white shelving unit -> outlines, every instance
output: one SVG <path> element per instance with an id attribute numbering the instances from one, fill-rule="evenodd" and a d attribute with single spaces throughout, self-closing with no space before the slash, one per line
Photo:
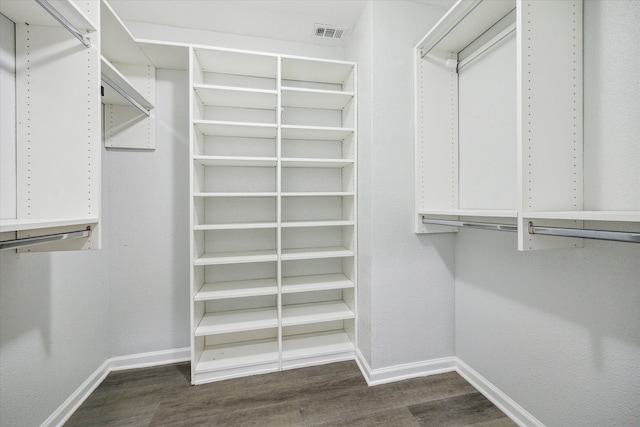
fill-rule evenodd
<path id="1" fill-rule="evenodd" d="M 595 227 L 611 230 L 640 230 L 639 211 L 588 211 L 583 208 L 583 179 L 589 172 L 583 164 L 582 33 L 582 4 L 581 0 L 556 2 L 523 2 L 511 0 L 462 0 L 457 2 L 418 44 L 415 50 L 415 81 L 416 143 L 415 147 L 416 195 L 416 233 L 434 233 L 458 231 L 456 226 L 424 224 L 423 220 L 473 221 L 517 225 L 518 250 L 581 246 L 583 239 L 530 234 L 528 225 L 577 229 Z M 640 198 L 627 203 L 632 209 L 640 204 Z"/>
<path id="2" fill-rule="evenodd" d="M 356 197 L 355 64 L 227 49 L 189 47 L 191 84 L 192 258 L 191 290 L 192 298 L 192 382 L 196 384 L 232 377 L 354 358 L 355 341 L 356 261 Z"/>
<path id="3" fill-rule="evenodd" d="M 6 188 L 3 181 L 2 195 L 15 199 L 16 213 L 14 218 L 0 220 L 1 241 L 65 233 L 91 228 L 92 232 L 88 237 L 34 246 L 18 250 L 27 252 L 100 248 L 100 189 L 101 168 L 99 83 L 100 79 L 100 52 L 99 9 L 96 1 L 53 0 L 50 4 L 70 25 L 68 29 L 35 1 L 3 0 L 0 4 L 0 12 L 15 23 L 16 61 L 16 141 L 2 140 L 1 144 L 15 144 L 16 188 Z"/>
<path id="4" fill-rule="evenodd" d="M 155 101 L 155 68 L 123 23 L 106 0 L 100 0 L 101 42 L 101 58 L 102 102 L 105 106 L 104 117 L 105 148 L 117 148 L 153 150 L 156 146 L 154 105 Z"/>

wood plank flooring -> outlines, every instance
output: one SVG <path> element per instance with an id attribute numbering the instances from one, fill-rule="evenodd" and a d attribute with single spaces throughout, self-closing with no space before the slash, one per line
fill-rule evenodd
<path id="1" fill-rule="evenodd" d="M 71 417 L 65 426 L 251 426 L 270 427 L 353 426 L 380 427 L 456 426 L 497 427 L 516 426 L 503 413 L 456 373 L 448 373 L 376 386 L 368 387 L 355 362 L 351 361 L 241 378 L 194 386 L 189 384 L 190 364 L 186 363 L 111 373 Z"/>

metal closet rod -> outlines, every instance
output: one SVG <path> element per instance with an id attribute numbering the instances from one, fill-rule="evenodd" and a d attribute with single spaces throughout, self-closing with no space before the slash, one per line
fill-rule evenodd
<path id="1" fill-rule="evenodd" d="M 86 47 L 90 47 L 90 41 L 78 30 L 59 12 L 46 0 L 34 0 L 42 7 L 56 20 L 76 38 Z"/>
<path id="2" fill-rule="evenodd" d="M 528 233 L 534 235 L 546 235 L 562 237 L 584 238 L 586 239 L 603 240 L 632 243 L 640 243 L 640 233 L 598 230 L 565 228 L 558 227 L 536 226 L 530 221 L 528 224 Z M 510 224 L 487 223 L 479 222 L 452 220 L 446 220 L 432 219 L 423 217 L 422 224 L 427 224 L 478 229 L 497 231 L 513 232 L 517 232 L 517 226 Z"/>
<path id="3" fill-rule="evenodd" d="M 436 46 L 455 28 L 480 4 L 484 0 L 474 0 L 474 2 L 459 16 L 431 43 L 426 47 L 422 48 L 421 53 L 421 58 L 423 58 Z"/>
<path id="4" fill-rule="evenodd" d="M 101 78 L 103 82 L 109 86 L 134 106 L 137 108 L 147 116 L 151 116 L 149 110 L 144 107 L 129 94 L 116 83 L 108 77 L 106 75 L 102 74 Z"/>
<path id="5" fill-rule="evenodd" d="M 68 232 L 64 232 L 46 235 L 23 238 L 5 241 L 0 242 L 0 250 L 13 249 L 36 245 L 49 242 L 66 240 L 91 236 L 91 228 L 89 225 L 86 229 Z"/>

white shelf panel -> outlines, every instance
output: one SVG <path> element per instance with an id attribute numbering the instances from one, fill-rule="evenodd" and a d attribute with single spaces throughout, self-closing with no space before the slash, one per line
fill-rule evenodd
<path id="1" fill-rule="evenodd" d="M 320 275 L 282 277 L 282 294 L 315 291 L 337 289 L 345 289 L 354 288 L 354 283 L 342 274 L 324 274 Z"/>
<path id="2" fill-rule="evenodd" d="M 283 350 L 283 360 L 301 359 L 310 357 L 350 352 L 354 351 L 354 345 L 345 332 L 341 331 L 330 331 L 320 333 L 297 335 L 284 337 L 282 342 Z"/>
<path id="3" fill-rule="evenodd" d="M 242 251 L 218 253 L 205 253 L 194 261 L 195 266 L 232 264 L 262 262 L 270 262 L 277 261 L 277 255 L 275 250 L 263 250 L 259 251 Z"/>
<path id="4" fill-rule="evenodd" d="M 195 370 L 197 374 L 213 371 L 244 367 L 278 362 L 278 342 L 274 340 L 257 340 L 223 345 L 206 347 L 202 353 L 196 365 Z"/>
<path id="5" fill-rule="evenodd" d="M 277 311 L 275 307 L 262 308 L 220 312 L 210 313 L 206 313 L 200 321 L 198 326 L 195 331 L 195 336 L 202 336 L 226 333 L 264 329 L 278 327 Z"/>
<path id="6" fill-rule="evenodd" d="M 216 224 L 200 224 L 193 227 L 194 231 L 221 230 L 228 230 L 251 229 L 264 229 L 277 228 L 277 222 L 247 222 L 245 223 L 238 223 Z"/>
<path id="7" fill-rule="evenodd" d="M 347 80 L 354 69 L 354 64 L 342 61 L 333 61 L 319 60 L 312 58 L 304 58 L 286 57 L 282 56 L 282 80 L 308 81 L 337 84 L 342 84 Z"/>
<path id="8" fill-rule="evenodd" d="M 232 156 L 194 156 L 194 161 L 195 161 L 205 166 L 229 166 L 252 167 L 275 167 L 277 164 L 277 159 L 274 157 L 254 157 Z"/>
<path id="9" fill-rule="evenodd" d="M 235 87 L 230 87 L 215 85 L 205 85 L 195 84 L 194 90 L 200 99 L 205 105 L 244 108 L 260 109 L 275 110 L 277 103 L 277 91 L 273 90 L 265 90 Z"/>
<path id="10" fill-rule="evenodd" d="M 272 192 L 200 192 L 192 194 L 195 197 L 203 197 L 201 198 L 210 197 L 212 198 L 217 197 L 276 197 L 278 193 Z"/>
<path id="11" fill-rule="evenodd" d="M 195 48 L 194 52 L 202 69 L 207 72 L 256 77 L 273 78 L 277 78 L 277 56 L 252 52 L 246 52 L 234 50 L 218 49 Z"/>
<path id="12" fill-rule="evenodd" d="M 283 107 L 314 108 L 319 109 L 342 110 L 354 97 L 354 92 L 349 92 L 325 90 L 320 90 L 292 87 L 282 87 L 282 100 L 281 102 Z"/>
<path id="13" fill-rule="evenodd" d="M 194 124 L 203 134 L 210 136 L 227 136 L 261 138 L 275 138 L 277 133 L 277 128 L 276 124 L 266 123 L 252 123 L 236 122 L 222 121 L 200 120 L 194 120 Z"/>
<path id="14" fill-rule="evenodd" d="M 119 71 L 105 58 L 101 56 L 101 71 L 102 75 L 107 77 L 116 84 L 140 104 L 144 107 L 149 110 L 154 108 L 154 104 L 136 89 L 123 74 Z M 127 105 L 131 105 L 131 103 L 120 95 L 107 84 L 103 84 L 104 90 L 104 95 L 102 98 L 102 104 Z"/>
<path id="15" fill-rule="evenodd" d="M 447 53 L 452 52 L 458 52 L 467 46 L 494 24 L 516 7 L 515 0 L 492 0 L 490 1 L 483 1 L 465 17 L 465 15 L 469 9 L 472 1 L 465 1 L 457 2 L 440 20 L 420 42 L 417 46 L 418 49 L 425 48 L 434 43 L 439 39 L 443 37 L 437 44 L 434 50 Z M 463 19 L 465 25 L 458 25 L 446 35 L 446 33 L 454 23 L 461 19 Z"/>
<path id="16" fill-rule="evenodd" d="M 337 197 L 354 196 L 355 192 L 284 192 L 281 193 L 282 197 Z"/>
<path id="17" fill-rule="evenodd" d="M 135 39 L 141 49 L 154 66 L 161 69 L 182 70 L 188 70 L 189 58 L 189 45 L 187 44 L 145 39 Z"/>
<path id="18" fill-rule="evenodd" d="M 341 226 L 351 226 L 356 223 L 352 220 L 328 220 L 326 221 L 284 221 L 280 224 L 282 228 L 291 228 L 314 227 L 318 227 Z"/>
<path id="19" fill-rule="evenodd" d="M 0 220 L 0 233 L 43 229 L 57 227 L 76 226 L 74 225 L 85 226 L 97 224 L 100 220 L 97 218 L 67 218 L 63 219 L 4 219 Z"/>
<path id="20" fill-rule="evenodd" d="M 455 210 L 419 210 L 418 215 L 435 216 L 442 216 L 475 217 L 488 217 L 511 218 L 517 218 L 517 210 L 498 210 L 464 209 L 459 209 Z"/>
<path id="21" fill-rule="evenodd" d="M 355 316 L 352 310 L 342 301 L 330 301 L 325 302 L 301 304 L 291 305 L 282 307 L 282 326 L 290 326 L 341 320 L 353 319 Z"/>
<path id="22" fill-rule="evenodd" d="M 277 295 L 278 289 L 276 279 L 256 279 L 250 280 L 210 283 L 205 283 L 195 295 L 194 301 L 201 301 L 230 298 L 245 297 L 267 295 Z"/>
<path id="23" fill-rule="evenodd" d="M 281 128 L 282 139 L 289 139 L 314 140 L 334 140 L 338 141 L 346 138 L 354 132 L 354 128 L 329 127 L 313 126 L 291 125 L 282 125 Z"/>
<path id="24" fill-rule="evenodd" d="M 34 1 L 16 0 L 2 0 L 0 3 L 0 12 L 12 21 L 16 23 L 27 23 L 31 25 L 50 26 L 60 26 L 56 20 L 38 4 Z M 78 30 L 82 32 L 91 32 L 96 31 L 96 26 L 76 5 L 73 1 L 67 0 L 48 0 L 50 4 Z"/>
<path id="25" fill-rule="evenodd" d="M 101 0 L 101 8 L 100 12 L 101 26 L 101 54 L 110 62 L 137 65 L 150 65 L 151 62 L 136 42 L 131 34 L 112 8 L 105 0 Z"/>
<path id="26" fill-rule="evenodd" d="M 354 252 L 344 247 L 325 247 L 323 248 L 307 248 L 283 249 L 281 253 L 281 257 L 282 261 L 289 260 L 318 259 L 329 258 L 350 257 L 354 256 Z"/>
<path id="27" fill-rule="evenodd" d="M 524 212 L 522 217 L 529 219 L 548 219 L 571 220 L 598 221 L 621 222 L 640 222 L 640 211 L 561 211 L 557 212 Z"/>
<path id="28" fill-rule="evenodd" d="M 297 168 L 342 168 L 354 164 L 354 160 L 350 159 L 325 159 L 303 158 L 282 158 L 282 167 Z"/>

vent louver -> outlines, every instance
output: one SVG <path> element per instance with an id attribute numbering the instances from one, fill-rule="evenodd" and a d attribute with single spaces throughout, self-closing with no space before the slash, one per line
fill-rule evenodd
<path id="1" fill-rule="evenodd" d="M 333 39 L 342 39 L 346 33 L 347 29 L 329 25 L 316 24 L 314 30 L 314 36 L 319 37 Z"/>

